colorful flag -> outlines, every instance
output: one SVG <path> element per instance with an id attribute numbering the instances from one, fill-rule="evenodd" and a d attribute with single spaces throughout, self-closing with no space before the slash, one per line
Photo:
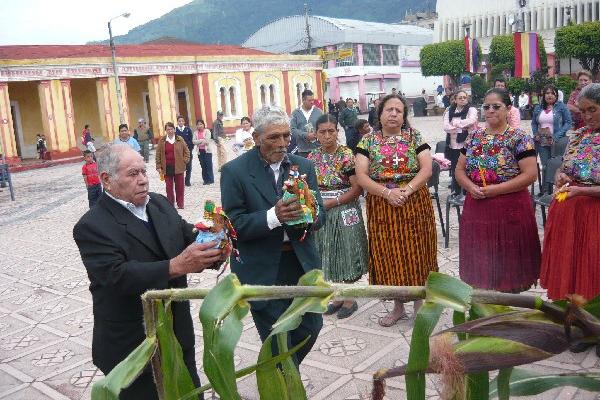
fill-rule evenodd
<path id="1" fill-rule="evenodd" d="M 518 32 L 513 34 L 514 45 L 515 49 L 515 77 L 520 78 L 530 78 L 532 73 L 540 69 L 541 69 L 541 64 L 539 50 L 539 36 L 535 33 Z"/>
<path id="2" fill-rule="evenodd" d="M 477 71 L 478 63 L 479 63 L 478 56 L 478 48 L 479 46 L 477 40 L 473 38 L 471 38 L 467 35 L 464 39 L 465 53 L 465 69 L 467 72 L 474 73 Z"/>

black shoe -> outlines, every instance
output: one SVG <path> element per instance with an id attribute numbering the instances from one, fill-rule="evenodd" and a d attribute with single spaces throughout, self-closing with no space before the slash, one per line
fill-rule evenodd
<path id="1" fill-rule="evenodd" d="M 572 344 L 569 348 L 569 350 L 573 353 L 579 353 L 583 352 L 587 350 L 591 347 L 595 345 L 596 345 L 596 343 L 588 342 L 580 342 L 578 343 Z M 598 355 L 598 345 L 596 351 Z"/>
<path id="2" fill-rule="evenodd" d="M 336 305 L 334 302 L 328 304 L 327 309 L 324 313 L 324 315 L 331 315 L 337 312 L 343 306 L 343 302 L 340 303 Z"/>
<path id="3" fill-rule="evenodd" d="M 192 186 L 191 183 L 185 183 L 185 186 L 190 187 Z"/>
<path id="4" fill-rule="evenodd" d="M 356 302 L 352 302 L 354 303 L 349 307 L 341 307 L 337 313 L 338 320 L 339 319 L 344 319 L 350 317 L 358 308 L 358 306 Z"/>

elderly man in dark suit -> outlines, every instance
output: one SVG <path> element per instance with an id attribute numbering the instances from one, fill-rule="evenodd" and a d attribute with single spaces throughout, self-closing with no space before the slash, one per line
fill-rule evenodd
<path id="1" fill-rule="evenodd" d="M 93 362 L 106 375 L 145 339 L 141 294 L 150 289 L 183 288 L 187 286 L 186 274 L 201 271 L 218 263 L 226 258 L 226 251 L 210 248 L 216 243 L 196 244 L 192 226 L 182 219 L 169 201 L 163 196 L 149 191 L 144 159 L 127 145 L 114 145 L 98 153 L 98 170 L 105 191 L 96 205 L 87 212 L 74 227 L 73 234 L 89 277 L 93 302 L 94 324 L 92 347 Z M 182 349 L 185 362 L 196 386 L 200 385 L 195 363 L 193 326 L 188 302 L 172 302 L 174 330 Z M 132 385 L 121 393 L 121 399 L 157 399 L 157 392 L 149 366 Z"/>
<path id="2" fill-rule="evenodd" d="M 318 229 L 325 221 L 325 212 L 319 192 L 313 163 L 302 157 L 286 153 L 291 138 L 289 118 L 282 109 L 267 106 L 256 111 L 253 116 L 255 148 L 225 165 L 221 174 L 221 193 L 223 208 L 232 221 L 238 235 L 238 246 L 241 261 L 232 259 L 231 268 L 243 284 L 270 285 L 295 285 L 303 274 L 313 269 L 322 267 L 314 237 L 309 230 L 302 241 L 304 230 L 286 224 L 302 215 L 300 204 L 295 198 L 285 201 L 281 199 L 283 181 L 289 176 L 290 166 L 297 165 L 301 174 L 306 174 L 309 187 L 315 191 L 319 208 L 318 218 L 310 229 Z M 251 303 L 251 312 L 262 341 L 270 334 L 271 326 L 291 304 L 291 300 L 256 301 Z M 310 335 L 310 341 L 296 354 L 295 361 L 298 365 L 308 353 L 314 344 L 322 325 L 321 314 L 306 313 L 299 327 L 288 335 L 291 348 Z"/>

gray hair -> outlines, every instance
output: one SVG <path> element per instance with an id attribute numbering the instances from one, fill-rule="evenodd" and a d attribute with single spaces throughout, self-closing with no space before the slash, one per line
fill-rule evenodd
<path id="1" fill-rule="evenodd" d="M 579 99 L 585 98 L 599 105 L 600 105 L 600 83 L 591 83 L 584 87 L 581 91 L 578 98 Z"/>
<path id="2" fill-rule="evenodd" d="M 117 179 L 117 174 L 120 164 L 122 155 L 127 151 L 133 151 L 128 144 L 110 144 L 99 150 L 96 154 L 98 170 L 99 175 L 104 172 L 106 173 L 114 179 Z"/>
<path id="3" fill-rule="evenodd" d="M 254 126 L 254 129 L 259 135 L 263 133 L 268 126 L 275 125 L 285 125 L 289 126 L 290 122 L 290 119 L 287 114 L 284 110 L 278 107 L 274 106 L 268 106 L 266 105 L 254 111 L 252 118 Z"/>

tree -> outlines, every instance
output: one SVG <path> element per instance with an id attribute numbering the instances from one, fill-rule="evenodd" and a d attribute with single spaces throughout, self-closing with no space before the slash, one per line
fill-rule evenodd
<path id="1" fill-rule="evenodd" d="M 477 74 L 472 77 L 471 83 L 472 101 L 474 104 L 480 104 L 483 99 L 485 94 L 489 88 L 489 85 L 484 78 Z"/>
<path id="2" fill-rule="evenodd" d="M 577 81 L 567 75 L 560 75 L 556 80 L 556 87 L 561 90 L 563 91 L 565 101 L 569 98 L 570 94 L 575 88 L 577 85 Z"/>
<path id="3" fill-rule="evenodd" d="M 600 71 L 600 21 L 567 26 L 556 30 L 555 37 L 555 43 L 556 55 L 560 58 L 572 57 L 578 59 L 582 67 L 592 72 L 593 76 L 597 76 Z"/>
<path id="4" fill-rule="evenodd" d="M 457 83 L 461 74 L 465 71 L 466 66 L 464 42 L 461 40 L 455 40 L 427 45 L 422 48 L 420 52 L 420 63 L 423 76 L 437 76 L 448 75 Z"/>
<path id="5" fill-rule="evenodd" d="M 499 75 L 505 70 L 510 70 L 512 75 L 514 76 L 515 62 L 515 49 L 512 35 L 501 35 L 493 37 L 490 46 L 489 60 L 492 67 L 492 75 L 496 76 L 495 74 Z M 538 34 L 538 39 L 541 65 L 542 69 L 547 68 L 547 55 L 542 37 Z"/>

